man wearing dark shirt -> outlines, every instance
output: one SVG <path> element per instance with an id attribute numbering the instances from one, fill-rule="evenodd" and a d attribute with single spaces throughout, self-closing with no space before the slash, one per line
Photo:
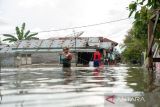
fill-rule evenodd
<path id="1" fill-rule="evenodd" d="M 68 67 L 66 68 L 71 67 L 72 54 L 69 52 L 69 48 L 65 47 L 63 50 L 63 53 L 61 54 L 63 58 L 62 57 L 62 62 L 64 69 L 66 67 Z"/>

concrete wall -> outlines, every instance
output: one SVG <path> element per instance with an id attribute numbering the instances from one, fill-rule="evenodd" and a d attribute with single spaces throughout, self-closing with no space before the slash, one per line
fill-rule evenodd
<path id="1" fill-rule="evenodd" d="M 32 54 L 31 58 L 32 56 L 32 64 L 46 63 L 59 63 L 59 54 L 57 53 L 36 53 Z"/>
<path id="2" fill-rule="evenodd" d="M 14 54 L 8 54 L 4 53 L 6 54 L 2 54 L 0 58 L 1 58 L 1 66 L 6 67 L 20 67 L 18 66 L 23 65 L 38 64 L 43 64 L 41 63 L 48 64 L 59 64 L 60 62 L 60 57 L 58 53 L 35 53 L 31 54 L 31 57 L 27 57 L 23 55 L 19 54 L 18 56 Z M 73 53 L 73 57 L 72 62 L 75 62 L 75 56 Z"/>
<path id="3" fill-rule="evenodd" d="M 33 54 L 32 55 L 32 64 L 47 63 L 45 64 L 50 63 L 60 63 L 60 57 L 58 53 L 35 53 Z M 72 62 L 76 61 L 75 60 L 75 56 L 74 58 L 75 55 L 73 53 L 73 57 Z"/>
<path id="4" fill-rule="evenodd" d="M 2 67 L 14 67 L 15 65 L 14 54 L 4 53 L 6 54 L 1 54 L 0 57 L 0 62 Z"/>

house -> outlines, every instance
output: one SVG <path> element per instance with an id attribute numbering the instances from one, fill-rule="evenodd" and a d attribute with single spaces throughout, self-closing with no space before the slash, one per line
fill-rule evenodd
<path id="1" fill-rule="evenodd" d="M 47 64 L 60 64 L 61 62 L 61 57 L 59 54 L 59 52 L 61 52 L 64 46 L 65 47 L 69 47 L 71 52 L 72 52 L 74 57 L 72 61 L 72 63 L 87 65 L 90 63 L 88 62 L 93 60 L 93 54 L 96 50 L 97 47 L 100 50 L 101 54 L 105 56 L 109 49 L 113 49 L 114 47 L 118 45 L 119 44 L 106 38 L 100 37 L 79 37 L 75 38 L 71 37 L 66 37 L 64 38 L 52 38 L 48 39 L 32 40 L 24 40 L 16 42 L 15 44 L 9 47 L 3 47 L 0 52 L 0 54 L 5 54 L 5 55 L 10 53 L 14 54 L 14 65 L 16 66 L 27 65 L 44 63 Z M 4 58 L 2 61 L 3 62 Z"/>
<path id="2" fill-rule="evenodd" d="M 108 64 L 115 64 L 117 52 L 114 47 L 118 45 L 118 43 L 111 40 L 107 38 L 101 38 L 101 46 L 100 46 L 103 50 L 103 54 L 104 58 L 108 60 L 108 62 L 107 60 Z"/>

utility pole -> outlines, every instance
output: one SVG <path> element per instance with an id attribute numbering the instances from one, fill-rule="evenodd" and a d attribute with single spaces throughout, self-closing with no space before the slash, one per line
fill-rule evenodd
<path id="1" fill-rule="evenodd" d="M 2 69 L 1 62 L 1 55 L 0 58 L 0 82 L 1 80 L 1 67 Z M 1 39 L 0 37 L 0 46 L 2 44 Z"/>
<path id="2" fill-rule="evenodd" d="M 154 17 L 155 18 L 150 19 L 148 26 L 148 49 L 147 53 L 148 59 L 148 73 L 149 77 L 148 75 L 149 80 L 148 83 L 149 87 L 149 91 L 150 91 L 153 89 L 152 85 L 153 87 L 154 79 L 154 75 L 153 62 L 160 62 L 159 58 L 153 58 L 153 54 L 152 50 L 153 44 L 156 42 L 154 40 L 155 32 L 159 18 L 160 13 L 158 12 L 160 11 L 157 11 Z"/>
<path id="3" fill-rule="evenodd" d="M 77 39 L 75 32 L 75 30 L 73 30 L 75 42 L 75 63 L 77 67 L 77 58 L 76 45 L 76 37 Z"/>
<path id="4" fill-rule="evenodd" d="M 76 51 L 76 39 L 75 30 L 73 30 L 74 37 L 75 41 L 75 53 Z"/>

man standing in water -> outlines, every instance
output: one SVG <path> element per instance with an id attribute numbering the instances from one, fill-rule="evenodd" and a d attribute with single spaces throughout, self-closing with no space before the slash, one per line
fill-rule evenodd
<path id="1" fill-rule="evenodd" d="M 63 69 L 62 69 L 64 73 L 65 83 L 66 84 L 73 79 L 70 77 L 72 76 L 71 63 L 72 58 L 72 54 L 69 52 L 69 48 L 65 47 L 64 49 L 63 47 L 63 52 L 59 54 L 63 57 L 62 58 Z"/>
<path id="2" fill-rule="evenodd" d="M 64 49 L 63 47 L 63 52 L 61 53 L 62 57 L 62 60 L 63 68 L 70 68 L 71 66 L 72 55 L 69 51 L 69 48 L 65 47 Z"/>

